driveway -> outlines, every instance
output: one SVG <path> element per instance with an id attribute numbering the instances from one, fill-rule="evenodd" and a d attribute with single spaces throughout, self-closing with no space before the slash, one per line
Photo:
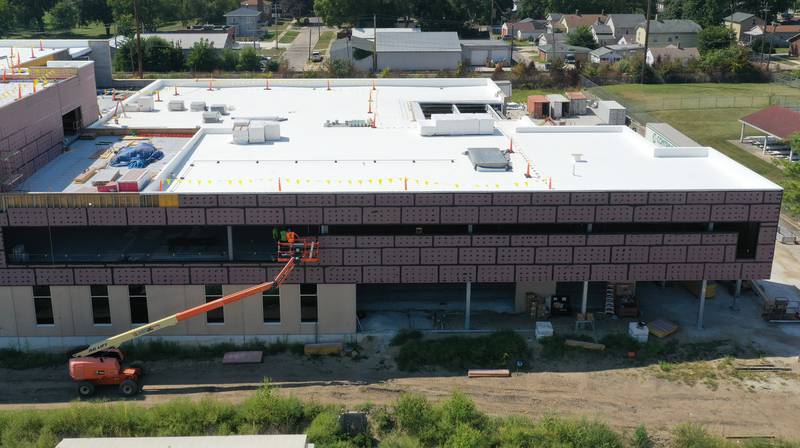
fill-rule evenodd
<path id="1" fill-rule="evenodd" d="M 283 57 L 287 61 L 289 69 L 293 71 L 303 71 L 309 59 L 309 46 L 312 50 L 318 39 L 318 30 L 310 27 L 303 27 L 301 28 L 295 28 L 300 33 L 291 44 L 288 48 Z"/>

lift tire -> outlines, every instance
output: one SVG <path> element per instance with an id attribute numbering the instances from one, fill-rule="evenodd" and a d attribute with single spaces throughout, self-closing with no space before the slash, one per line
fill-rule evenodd
<path id="1" fill-rule="evenodd" d="M 95 386 L 92 382 L 86 381 L 82 381 L 77 384 L 76 390 L 79 396 L 84 397 L 89 397 L 95 394 Z"/>
<path id="2" fill-rule="evenodd" d="M 123 381 L 119 386 L 119 390 L 122 395 L 126 397 L 131 397 L 135 395 L 140 391 L 139 386 L 136 381 L 128 379 Z"/>

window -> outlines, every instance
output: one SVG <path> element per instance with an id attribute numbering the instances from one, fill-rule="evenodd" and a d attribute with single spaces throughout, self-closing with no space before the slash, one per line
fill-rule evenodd
<path id="1" fill-rule="evenodd" d="M 280 315 L 280 299 L 279 288 L 272 288 L 263 292 L 262 296 L 263 318 L 263 323 L 280 323 L 281 320 Z"/>
<path id="2" fill-rule="evenodd" d="M 108 293 L 108 287 L 105 285 L 90 285 L 90 293 L 92 310 L 93 322 L 96 325 L 107 325 L 111 323 L 110 307 Z"/>
<path id="3" fill-rule="evenodd" d="M 129 292 L 129 296 L 131 320 L 131 324 L 143 324 L 149 322 L 148 309 L 147 303 L 146 288 L 144 285 L 128 285 Z"/>
<path id="4" fill-rule="evenodd" d="M 300 284 L 300 291 L 301 313 L 301 323 L 316 323 L 318 320 L 317 286 L 316 284 L 315 284 Z"/>
<path id="5" fill-rule="evenodd" d="M 54 325 L 54 318 L 52 304 L 52 300 L 49 286 L 33 286 L 33 295 L 36 323 L 38 325 Z"/>
<path id="6" fill-rule="evenodd" d="M 222 284 L 212 284 L 210 285 L 205 285 L 205 296 L 206 304 L 222 297 Z M 208 311 L 206 314 L 208 324 L 224 324 L 224 312 L 222 307 Z"/>

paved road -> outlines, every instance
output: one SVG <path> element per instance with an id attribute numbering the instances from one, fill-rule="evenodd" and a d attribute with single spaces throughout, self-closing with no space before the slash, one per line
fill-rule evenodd
<path id="1" fill-rule="evenodd" d="M 301 32 L 292 43 L 284 54 L 284 58 L 287 62 L 290 70 L 297 71 L 303 71 L 306 64 L 309 58 L 309 45 L 313 49 L 318 39 L 318 30 L 307 27 L 296 29 Z"/>

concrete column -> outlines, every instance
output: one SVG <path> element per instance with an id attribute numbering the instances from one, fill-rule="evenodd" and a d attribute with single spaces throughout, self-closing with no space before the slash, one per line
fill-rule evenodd
<path id="1" fill-rule="evenodd" d="M 227 228 L 227 239 L 228 255 L 228 259 L 229 261 L 233 261 L 234 257 L 233 250 L 233 243 L 232 226 L 228 225 Z"/>
<path id="2" fill-rule="evenodd" d="M 707 284 L 707 280 L 702 280 L 699 299 L 700 299 L 698 314 L 697 321 L 697 330 L 703 330 L 704 310 L 705 305 Z"/>
<path id="3" fill-rule="evenodd" d="M 466 285 L 465 313 L 465 317 L 464 328 L 465 330 L 469 330 L 471 324 L 470 320 L 471 308 L 471 282 L 467 282 Z"/>
<path id="4" fill-rule="evenodd" d="M 588 286 L 589 282 L 588 281 L 584 281 L 583 283 L 582 298 L 581 308 L 581 312 L 584 316 L 584 319 L 587 312 L 588 292 Z"/>
<path id="5" fill-rule="evenodd" d="M 742 143 L 744 138 L 745 128 L 745 124 L 741 122 L 740 142 L 741 143 Z"/>
<path id="6" fill-rule="evenodd" d="M 742 279 L 737 279 L 736 282 L 735 287 L 734 298 L 738 297 L 741 295 L 742 283 Z"/>

